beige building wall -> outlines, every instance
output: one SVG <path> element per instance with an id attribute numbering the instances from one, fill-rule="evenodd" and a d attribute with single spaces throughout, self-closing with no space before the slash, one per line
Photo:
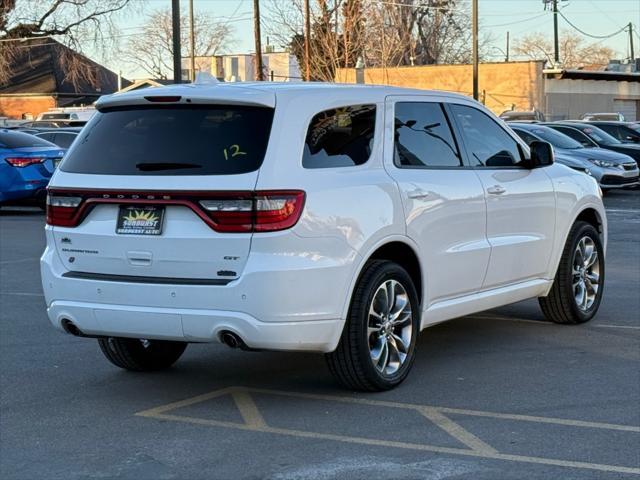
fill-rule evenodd
<path id="1" fill-rule="evenodd" d="M 536 109 L 545 110 L 543 67 L 543 61 L 528 61 L 522 62 L 483 63 L 479 65 L 479 86 L 480 100 L 495 113 L 499 114 L 506 110 L 529 110 Z M 382 84 L 413 88 L 450 91 L 472 96 L 472 65 L 430 65 L 424 66 L 385 68 L 364 68 L 364 84 Z M 342 83 L 356 83 L 356 69 L 339 69 L 336 74 L 336 81 Z"/>

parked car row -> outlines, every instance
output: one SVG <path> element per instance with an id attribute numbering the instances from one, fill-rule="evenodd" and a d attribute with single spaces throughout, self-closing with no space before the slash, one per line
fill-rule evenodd
<path id="1" fill-rule="evenodd" d="M 534 141 L 545 141 L 551 144 L 555 152 L 556 161 L 576 170 L 582 171 L 594 177 L 603 190 L 635 187 L 640 184 L 639 172 L 640 156 L 640 131 L 636 129 L 634 124 L 620 122 L 606 121 L 585 122 L 581 121 L 533 122 L 512 121 L 507 124 L 529 145 Z M 609 134 L 607 130 L 615 134 L 615 136 Z"/>

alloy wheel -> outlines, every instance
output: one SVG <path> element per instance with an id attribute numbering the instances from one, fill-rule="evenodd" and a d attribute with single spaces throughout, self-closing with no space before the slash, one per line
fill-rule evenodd
<path id="1" fill-rule="evenodd" d="M 406 290 L 401 283 L 396 280 L 387 280 L 378 287 L 373 297 L 369 310 L 367 335 L 371 360 L 375 368 L 383 375 L 390 376 L 398 371 L 408 357 L 413 335 L 411 303 Z"/>
<path id="2" fill-rule="evenodd" d="M 597 297 L 600 284 L 600 261 L 597 248 L 593 239 L 588 236 L 584 236 L 578 242 L 574 251 L 572 271 L 572 284 L 575 301 L 579 309 L 583 311 L 588 311 L 593 305 Z"/>

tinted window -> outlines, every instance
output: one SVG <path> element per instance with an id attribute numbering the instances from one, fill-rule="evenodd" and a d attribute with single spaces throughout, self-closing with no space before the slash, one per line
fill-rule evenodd
<path id="1" fill-rule="evenodd" d="M 273 115 L 273 109 L 262 107 L 224 106 L 180 106 L 131 107 L 114 109 L 96 114 L 78 136 L 77 141 L 66 157 L 62 170 L 77 173 L 135 175 L 217 175 L 246 173 L 257 170 L 262 163 L 266 151 Z"/>
<path id="2" fill-rule="evenodd" d="M 70 133 L 57 133 L 55 139 L 54 143 L 59 146 L 63 148 L 67 148 L 71 145 L 77 135 Z"/>
<path id="3" fill-rule="evenodd" d="M 67 119 L 72 118 L 70 114 L 58 113 L 51 113 L 49 114 L 43 114 L 41 117 L 42 120 L 63 119 Z"/>
<path id="4" fill-rule="evenodd" d="M 561 133 L 546 127 L 537 127 L 531 131 L 536 135 L 536 136 L 558 148 L 567 149 L 575 149 L 582 148 L 581 144 L 573 139 Z"/>
<path id="5" fill-rule="evenodd" d="M 602 130 L 596 127 L 588 127 L 581 130 L 593 140 L 599 143 L 606 145 L 614 145 L 622 143 L 616 139 Z"/>
<path id="6" fill-rule="evenodd" d="M 55 133 L 41 133 L 36 135 L 37 137 L 50 142 L 55 143 Z"/>
<path id="7" fill-rule="evenodd" d="M 12 131 L 2 131 L 0 134 L 0 144 L 6 148 L 10 148 L 41 147 L 50 147 L 55 148 L 56 146 L 47 141 L 26 133 Z"/>
<path id="8" fill-rule="evenodd" d="M 627 142 L 631 141 L 636 142 L 640 141 L 640 133 L 628 127 L 620 125 L 611 125 L 605 124 L 603 125 L 598 125 L 598 129 L 599 128 L 614 137 L 623 142 Z"/>
<path id="9" fill-rule="evenodd" d="M 536 137 L 530 134 L 525 131 L 513 128 L 512 128 L 515 133 L 527 143 L 527 145 L 531 145 L 532 142 L 538 140 Z"/>
<path id="10" fill-rule="evenodd" d="M 396 103 L 395 110 L 394 161 L 396 165 L 407 167 L 431 167 L 435 166 L 446 167 L 452 167 L 461 166 L 460 156 L 451 131 L 448 121 L 440 104 L 436 103 L 428 103 L 408 102 L 406 103 Z"/>
<path id="11" fill-rule="evenodd" d="M 521 155 L 516 141 L 508 135 L 506 131 L 487 115 L 476 108 L 460 105 L 452 104 L 451 108 L 461 131 L 472 165 L 476 166 L 497 167 L 513 166 L 521 162 Z"/>
<path id="12" fill-rule="evenodd" d="M 374 138 L 376 109 L 375 105 L 358 105 L 328 110 L 315 115 L 311 121 L 307 132 L 302 163 L 304 168 L 315 168 L 344 167 L 364 164 L 370 156 Z"/>
<path id="13" fill-rule="evenodd" d="M 585 147 L 592 147 L 597 145 L 584 134 L 578 130 L 568 127 L 559 126 L 555 126 L 552 128 L 566 135 L 575 140 Z"/>

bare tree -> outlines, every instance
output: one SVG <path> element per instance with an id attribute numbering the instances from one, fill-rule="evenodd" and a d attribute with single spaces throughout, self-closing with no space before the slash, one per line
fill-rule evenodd
<path id="1" fill-rule="evenodd" d="M 615 50 L 597 43 L 588 43 L 581 37 L 572 32 L 564 31 L 560 37 L 560 57 L 563 68 L 581 68 L 589 66 L 598 67 L 604 67 L 615 54 Z M 554 51 L 552 43 L 546 36 L 540 33 L 534 33 L 524 37 L 515 45 L 514 52 L 518 55 L 533 59 L 540 59 L 545 60 L 550 64 L 554 64 Z"/>
<path id="2" fill-rule="evenodd" d="M 367 67 L 394 67 L 402 65 L 421 65 L 439 63 L 469 63 L 471 56 L 471 43 L 470 14 L 466 0 L 315 0 L 312 5 L 311 65 L 312 79 L 333 81 L 337 68 L 352 67 L 361 59 Z M 302 2 L 298 0 L 284 3 L 278 0 L 272 0 L 268 5 L 268 33 L 284 46 L 288 46 L 303 65 L 303 21 Z M 481 53 L 490 40 L 485 36 L 481 41 Z"/>
<path id="3" fill-rule="evenodd" d="M 6 83 L 11 75 L 11 62 L 28 59 L 29 49 L 43 44 L 43 41 L 32 42 L 28 39 L 47 39 L 53 37 L 62 44 L 78 52 L 82 52 L 83 48 L 90 44 L 94 46 L 105 45 L 104 40 L 114 36 L 117 31 L 113 22 L 117 15 L 134 3 L 130 0 L 0 0 L 0 85 Z M 76 85 L 81 81 L 96 82 L 95 65 L 87 59 L 65 49 L 54 46 L 58 55 L 66 67 L 64 80 Z"/>
<path id="4" fill-rule="evenodd" d="M 131 37 L 127 43 L 122 57 L 125 61 L 145 71 L 154 78 L 166 78 L 173 73 L 172 15 L 169 9 L 154 11 L 148 16 L 141 33 Z M 230 46 L 233 41 L 233 28 L 226 23 L 217 22 L 210 14 L 198 13 L 194 16 L 195 56 L 211 56 L 219 53 Z M 182 56 L 186 56 L 190 50 L 188 15 L 182 15 L 181 20 L 181 34 Z"/>

